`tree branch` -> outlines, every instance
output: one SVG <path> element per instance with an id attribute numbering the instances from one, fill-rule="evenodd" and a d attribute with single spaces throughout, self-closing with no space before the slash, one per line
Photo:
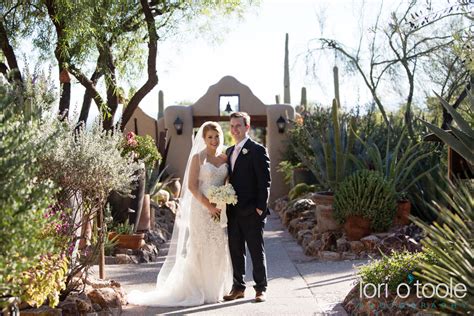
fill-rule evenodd
<path id="1" fill-rule="evenodd" d="M 156 66 L 157 48 L 158 36 L 155 25 L 154 17 L 148 4 L 147 0 L 139 0 L 142 6 L 149 37 L 148 48 L 148 79 L 137 91 L 130 100 L 123 114 L 121 122 L 121 130 L 123 130 L 141 101 L 156 85 L 158 81 Z"/>

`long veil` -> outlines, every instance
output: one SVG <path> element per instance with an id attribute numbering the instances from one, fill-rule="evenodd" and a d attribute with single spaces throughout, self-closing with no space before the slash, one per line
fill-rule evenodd
<path id="1" fill-rule="evenodd" d="M 191 239 L 194 235 L 190 235 L 190 221 L 192 208 L 199 203 L 188 188 L 191 162 L 194 156 L 198 154 L 200 166 L 203 164 L 206 158 L 206 145 L 203 136 L 204 127 L 211 122 L 205 122 L 199 129 L 193 140 L 193 144 L 188 159 L 183 179 L 182 187 L 173 230 L 169 245 L 169 251 L 161 269 L 157 277 L 156 289 L 150 292 L 132 291 L 128 296 L 129 303 L 133 304 L 151 306 L 190 306 L 196 304 L 192 300 L 194 288 L 187 283 L 193 283 L 185 275 L 189 278 L 193 278 L 188 273 L 194 264 L 188 255 L 190 252 Z M 217 149 L 217 153 L 221 153 L 223 149 L 222 141 Z M 220 126 L 218 125 L 221 135 L 223 135 Z M 183 300 L 176 296 L 177 292 L 179 297 L 181 295 Z M 228 278 L 231 280 L 231 271 Z M 189 257 L 190 262 L 187 261 Z"/>
<path id="2" fill-rule="evenodd" d="M 199 202 L 195 199 L 188 187 L 191 162 L 193 157 L 198 153 L 200 164 L 204 162 L 206 155 L 205 156 L 206 145 L 203 136 L 203 130 L 205 125 L 211 122 L 205 122 L 201 126 L 193 139 L 193 144 L 187 162 L 181 190 L 179 205 L 176 213 L 176 217 L 170 242 L 168 254 L 157 278 L 157 290 L 165 289 L 169 286 L 173 286 L 171 275 L 179 276 L 183 269 L 186 258 L 189 237 L 189 232 L 190 216 L 192 205 Z M 217 150 L 219 154 L 223 149 L 223 138 Z"/>

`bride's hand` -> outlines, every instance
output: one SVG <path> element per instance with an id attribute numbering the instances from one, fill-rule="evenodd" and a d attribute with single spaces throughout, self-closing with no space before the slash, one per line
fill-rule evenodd
<path id="1" fill-rule="evenodd" d="M 214 205 L 216 204 L 210 204 L 212 205 L 208 208 L 209 210 L 209 212 L 211 216 L 216 216 L 220 215 L 221 209 L 219 209 Z"/>

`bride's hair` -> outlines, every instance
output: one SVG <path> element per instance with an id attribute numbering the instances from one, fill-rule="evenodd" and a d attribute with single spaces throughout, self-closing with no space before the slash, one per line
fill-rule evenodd
<path id="1" fill-rule="evenodd" d="M 216 122 L 208 122 L 204 125 L 203 126 L 202 132 L 202 136 L 204 139 L 208 131 L 212 131 L 210 130 L 217 132 L 222 138 L 223 132 L 221 126 Z"/>

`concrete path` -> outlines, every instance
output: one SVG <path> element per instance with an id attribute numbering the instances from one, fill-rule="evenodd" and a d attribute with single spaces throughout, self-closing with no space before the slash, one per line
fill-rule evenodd
<path id="1" fill-rule="evenodd" d="M 323 262 L 304 255 L 301 248 L 281 224 L 277 215 L 272 214 L 268 219 L 265 231 L 265 238 L 269 283 L 267 293 L 268 300 L 263 303 L 253 303 L 255 293 L 252 287 L 250 260 L 247 260 L 248 287 L 244 299 L 195 307 L 157 308 L 133 306 L 125 306 L 123 315 L 181 315 L 185 314 L 222 315 L 346 315 L 340 303 L 352 287 L 355 279 L 354 272 L 354 267 L 366 263 L 366 261 L 353 261 Z M 162 260 L 158 263 L 134 265 L 106 265 L 106 278 L 115 280 L 121 283 L 125 290 L 129 292 L 134 289 L 149 290 L 154 288 L 158 271 L 162 264 Z"/>

